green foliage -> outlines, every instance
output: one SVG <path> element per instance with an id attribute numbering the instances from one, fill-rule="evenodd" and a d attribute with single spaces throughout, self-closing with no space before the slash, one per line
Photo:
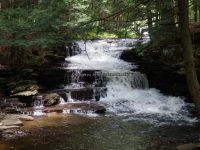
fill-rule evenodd
<path id="1" fill-rule="evenodd" d="M 29 0 L 29 3 L 25 3 L 24 1 L 13 2 L 13 4 L 1 10 L 0 17 L 0 46 L 7 47 L 10 51 L 8 55 L 7 54 L 8 58 L 13 58 L 11 64 L 21 65 L 21 64 L 25 65 L 34 62 L 40 63 L 43 61 L 40 61 L 42 56 L 41 54 L 48 49 L 50 49 L 56 45 L 63 44 L 64 42 L 64 37 L 66 33 L 62 33 L 61 28 L 65 30 L 65 17 L 67 10 L 66 3 L 63 1 L 59 1 L 59 2 L 51 0 L 42 1 L 35 4 Z M 36 50 L 40 52 L 40 56 L 35 56 L 31 54 L 33 49 L 38 49 Z M 20 58 L 21 62 L 18 62 Z"/>
<path id="2" fill-rule="evenodd" d="M 19 0 L 9 1 L 1 2 L 2 6 L 0 10 L 0 47 L 6 47 L 8 51 L 5 55 L 9 61 L 13 61 L 11 64 L 19 65 L 38 64 L 45 62 L 45 56 L 56 46 L 63 45 L 71 40 L 78 39 L 83 39 L 120 38 L 133 38 L 142 36 L 140 31 L 142 27 L 148 29 L 152 41 L 159 44 L 162 42 L 177 40 L 177 31 L 178 33 L 176 22 L 178 22 L 176 11 L 175 12 L 176 6 L 175 1 L 171 0 L 125 0 L 121 1 L 115 0 L 67 0 L 25 0 L 27 1 Z M 200 3 L 193 0 L 191 2 L 191 15 L 193 18 L 193 13 L 195 9 Z M 32 51 L 37 51 L 38 55 L 34 55 Z"/>

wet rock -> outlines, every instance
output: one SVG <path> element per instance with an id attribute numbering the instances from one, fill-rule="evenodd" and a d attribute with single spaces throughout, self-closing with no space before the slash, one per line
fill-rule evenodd
<path id="1" fill-rule="evenodd" d="M 14 94 L 17 93 L 24 91 L 34 91 L 39 89 L 39 88 L 36 84 L 32 85 L 33 84 L 27 84 L 29 85 L 25 85 L 19 86 L 13 89 L 13 90 L 10 92 Z"/>
<path id="2" fill-rule="evenodd" d="M 14 127 L 13 125 L 13 128 L 3 130 L 2 135 L 3 138 L 6 139 L 16 139 L 18 137 L 26 135 L 26 133 L 22 130 L 17 128 L 21 128 L 19 127 Z"/>
<path id="3" fill-rule="evenodd" d="M 35 119 L 31 116 L 22 114 L 17 115 L 19 114 L 16 114 L 12 115 L 7 115 L 6 118 L 17 119 L 19 119 L 23 121 L 32 121 Z"/>
<path id="4" fill-rule="evenodd" d="M 200 143 L 192 143 L 188 144 L 185 144 L 178 146 L 177 147 L 178 150 L 199 150 L 200 148 Z"/>
<path id="5" fill-rule="evenodd" d="M 104 114 L 106 112 L 106 108 L 102 106 L 98 106 L 95 111 L 95 113 L 102 114 Z"/>
<path id="6" fill-rule="evenodd" d="M 26 85 L 22 85 L 15 88 L 11 91 L 12 95 L 10 96 L 26 96 L 24 97 L 29 96 L 33 96 L 38 94 L 38 90 L 39 88 L 37 84 L 31 85 L 33 84 L 30 84 Z"/>
<path id="7" fill-rule="evenodd" d="M 82 101 L 86 101 L 94 99 L 93 98 L 94 92 L 92 88 L 84 88 L 82 89 L 71 91 L 71 95 L 72 99 Z"/>
<path id="8" fill-rule="evenodd" d="M 36 69 L 36 72 L 38 75 L 36 78 L 38 82 L 38 84 L 44 88 L 45 89 L 52 89 L 60 87 L 60 85 L 64 84 L 65 78 L 65 76 L 66 70 L 62 68 L 60 68 L 49 66 L 45 66 L 43 67 L 38 68 L 40 69 Z"/>
<path id="9" fill-rule="evenodd" d="M 21 127 L 19 126 L 0 126 L 0 131 L 4 130 L 13 129 L 17 129 Z"/>
<path id="10" fill-rule="evenodd" d="M 82 81 L 86 82 L 91 83 L 95 82 L 95 77 L 96 73 L 95 75 L 95 70 L 86 70 L 82 71 Z"/>
<path id="11" fill-rule="evenodd" d="M 128 50 L 127 51 L 123 51 L 120 57 L 120 59 L 124 60 L 128 62 L 134 62 L 135 60 L 134 59 L 134 55 L 136 58 L 134 51 L 133 53 L 133 49 L 132 51 Z"/>
<path id="12" fill-rule="evenodd" d="M 44 106 L 52 106 L 58 104 L 59 104 L 60 100 L 61 97 L 59 97 L 61 96 L 56 93 L 52 93 L 50 94 L 46 94 L 44 97 Z"/>
<path id="13" fill-rule="evenodd" d="M 159 58 L 159 56 L 154 57 L 150 55 L 149 56 L 147 55 L 142 56 L 138 53 L 136 49 L 135 49 L 131 51 L 124 51 L 120 57 L 120 59 L 130 62 L 132 62 L 134 63 L 138 66 L 137 69 L 133 69 L 134 72 L 136 70 L 147 75 L 150 87 L 159 89 L 162 93 L 176 96 L 180 96 L 184 95 L 186 98 L 187 96 L 186 100 L 189 100 L 190 96 L 189 95 L 185 78 L 185 75 L 178 74 L 177 69 L 176 67 L 166 65 L 166 63 L 161 62 L 156 58 Z"/>
<path id="14" fill-rule="evenodd" d="M 8 107 L 3 110 L 3 111 L 10 114 L 20 114 L 21 113 L 21 109 L 16 107 Z"/>
<path id="15" fill-rule="evenodd" d="M 97 114 L 102 114 L 106 112 L 106 108 L 105 107 L 98 104 L 98 103 L 93 102 L 91 103 L 69 103 L 62 105 L 57 105 L 53 107 L 44 108 L 43 111 L 45 113 L 51 113 L 53 112 L 62 113 L 63 111 L 64 110 L 69 112 L 72 113 L 77 110 L 77 112 L 82 112 L 86 114 L 88 113 L 86 112 L 99 113 Z"/>
<path id="16" fill-rule="evenodd" d="M 7 118 L 2 121 L 1 122 L 3 126 L 22 126 L 23 124 L 23 122 L 16 118 Z"/>
<path id="17" fill-rule="evenodd" d="M 21 103 L 18 98 L 6 98 L 8 99 L 4 99 L 0 101 L 0 107 L 1 111 L 8 113 L 20 113 L 20 109 L 25 107 L 26 105 L 25 103 Z"/>
<path id="18" fill-rule="evenodd" d="M 21 92 L 11 95 L 12 96 L 23 96 L 27 97 L 28 96 L 33 96 L 38 94 L 38 91 L 36 90 L 32 91 L 25 91 Z"/>
<path id="19" fill-rule="evenodd" d="M 34 119 L 33 117 L 26 115 L 20 115 L 16 114 L 12 115 L 13 114 L 10 114 L 6 115 L 2 121 L 0 123 L 0 131 L 4 130 L 13 129 L 19 128 L 19 127 L 23 125 L 23 122 L 21 121 L 33 121 Z"/>
<path id="20" fill-rule="evenodd" d="M 66 55 L 69 56 L 73 56 L 77 55 L 81 53 L 81 50 L 79 46 L 76 42 L 72 42 L 72 43 L 67 44 L 66 49 Z"/>

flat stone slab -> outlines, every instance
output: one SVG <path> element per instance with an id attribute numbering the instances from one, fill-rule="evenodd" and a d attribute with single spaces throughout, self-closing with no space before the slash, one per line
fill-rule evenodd
<path id="1" fill-rule="evenodd" d="M 19 126 L 23 125 L 23 122 L 21 121 L 31 121 L 35 119 L 31 116 L 22 114 L 8 114 L 4 117 L 6 118 L 0 122 L 0 126 L 12 126 L 14 125 Z"/>
<path id="2" fill-rule="evenodd" d="M 21 127 L 19 126 L 0 126 L 0 131 L 11 129 L 17 129 Z"/>
<path id="3" fill-rule="evenodd" d="M 19 119 L 23 121 L 33 121 L 34 119 L 32 116 L 21 114 L 18 115 L 18 114 L 14 115 L 7 115 L 6 118 Z"/>
<path id="4" fill-rule="evenodd" d="M 8 118 L 6 119 L 5 119 L 1 121 L 3 127 L 4 126 L 22 126 L 23 124 L 23 122 L 16 118 Z"/>
<path id="5" fill-rule="evenodd" d="M 33 96 L 39 93 L 37 92 L 39 91 L 35 90 L 33 91 L 25 91 L 21 92 L 11 95 L 12 96 Z"/>

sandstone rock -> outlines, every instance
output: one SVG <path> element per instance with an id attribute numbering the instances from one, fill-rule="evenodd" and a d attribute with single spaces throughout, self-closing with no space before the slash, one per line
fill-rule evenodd
<path id="1" fill-rule="evenodd" d="M 31 83 L 31 81 L 27 80 L 29 81 L 24 82 L 26 81 L 22 81 L 21 80 L 22 84 L 19 84 L 19 83 L 14 86 L 11 91 L 11 93 L 12 95 L 10 96 L 26 96 L 24 97 L 28 96 L 32 96 L 38 94 L 38 90 L 39 88 L 37 84 L 35 83 Z M 28 82 L 27 83 L 27 84 L 24 83 Z"/>
<path id="2" fill-rule="evenodd" d="M 21 127 L 19 126 L 0 126 L 0 131 L 5 130 L 12 129 L 16 129 Z"/>
<path id="3" fill-rule="evenodd" d="M 2 121 L 0 122 L 4 125 L 2 126 L 22 126 L 23 124 L 23 122 L 16 118 L 9 118 L 5 119 Z"/>
<path id="4" fill-rule="evenodd" d="M 11 92 L 13 94 L 25 91 L 34 91 L 39 89 L 40 88 L 36 85 L 38 84 L 24 84 L 26 85 L 21 85 L 14 88 Z"/>
<path id="5" fill-rule="evenodd" d="M 21 92 L 11 95 L 12 96 L 33 96 L 38 94 L 38 91 L 36 90 L 32 91 L 25 91 Z"/>
<path id="6" fill-rule="evenodd" d="M 32 121 L 35 119 L 31 116 L 22 114 L 17 115 L 19 114 L 15 115 L 17 114 L 13 115 L 9 115 L 5 118 L 19 119 L 23 121 Z"/>

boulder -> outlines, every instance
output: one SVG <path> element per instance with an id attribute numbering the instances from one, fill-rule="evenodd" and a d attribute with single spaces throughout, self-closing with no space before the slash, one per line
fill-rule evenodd
<path id="1" fill-rule="evenodd" d="M 16 83 L 16 82 L 11 83 L 8 85 L 7 86 L 11 89 L 10 92 L 12 97 L 20 96 L 23 97 L 31 96 L 36 95 L 38 94 L 38 90 L 39 88 L 35 81 L 27 80 L 23 81 L 20 81 Z"/>
<path id="2" fill-rule="evenodd" d="M 16 87 L 13 89 L 12 89 L 11 93 L 13 94 L 25 91 L 31 91 L 34 90 L 32 91 L 37 90 L 40 88 L 35 84 L 31 85 L 33 84 L 24 84 L 26 85 L 21 85 Z"/>
<path id="3" fill-rule="evenodd" d="M 52 106 L 58 104 L 59 104 L 60 100 L 61 97 L 59 97 L 61 96 L 56 93 L 49 93 L 51 94 L 46 94 L 44 97 L 44 106 Z"/>
<path id="4" fill-rule="evenodd" d="M 199 150 L 200 148 L 200 143 L 188 143 L 190 144 L 185 144 L 178 146 L 177 147 L 178 150 Z"/>

